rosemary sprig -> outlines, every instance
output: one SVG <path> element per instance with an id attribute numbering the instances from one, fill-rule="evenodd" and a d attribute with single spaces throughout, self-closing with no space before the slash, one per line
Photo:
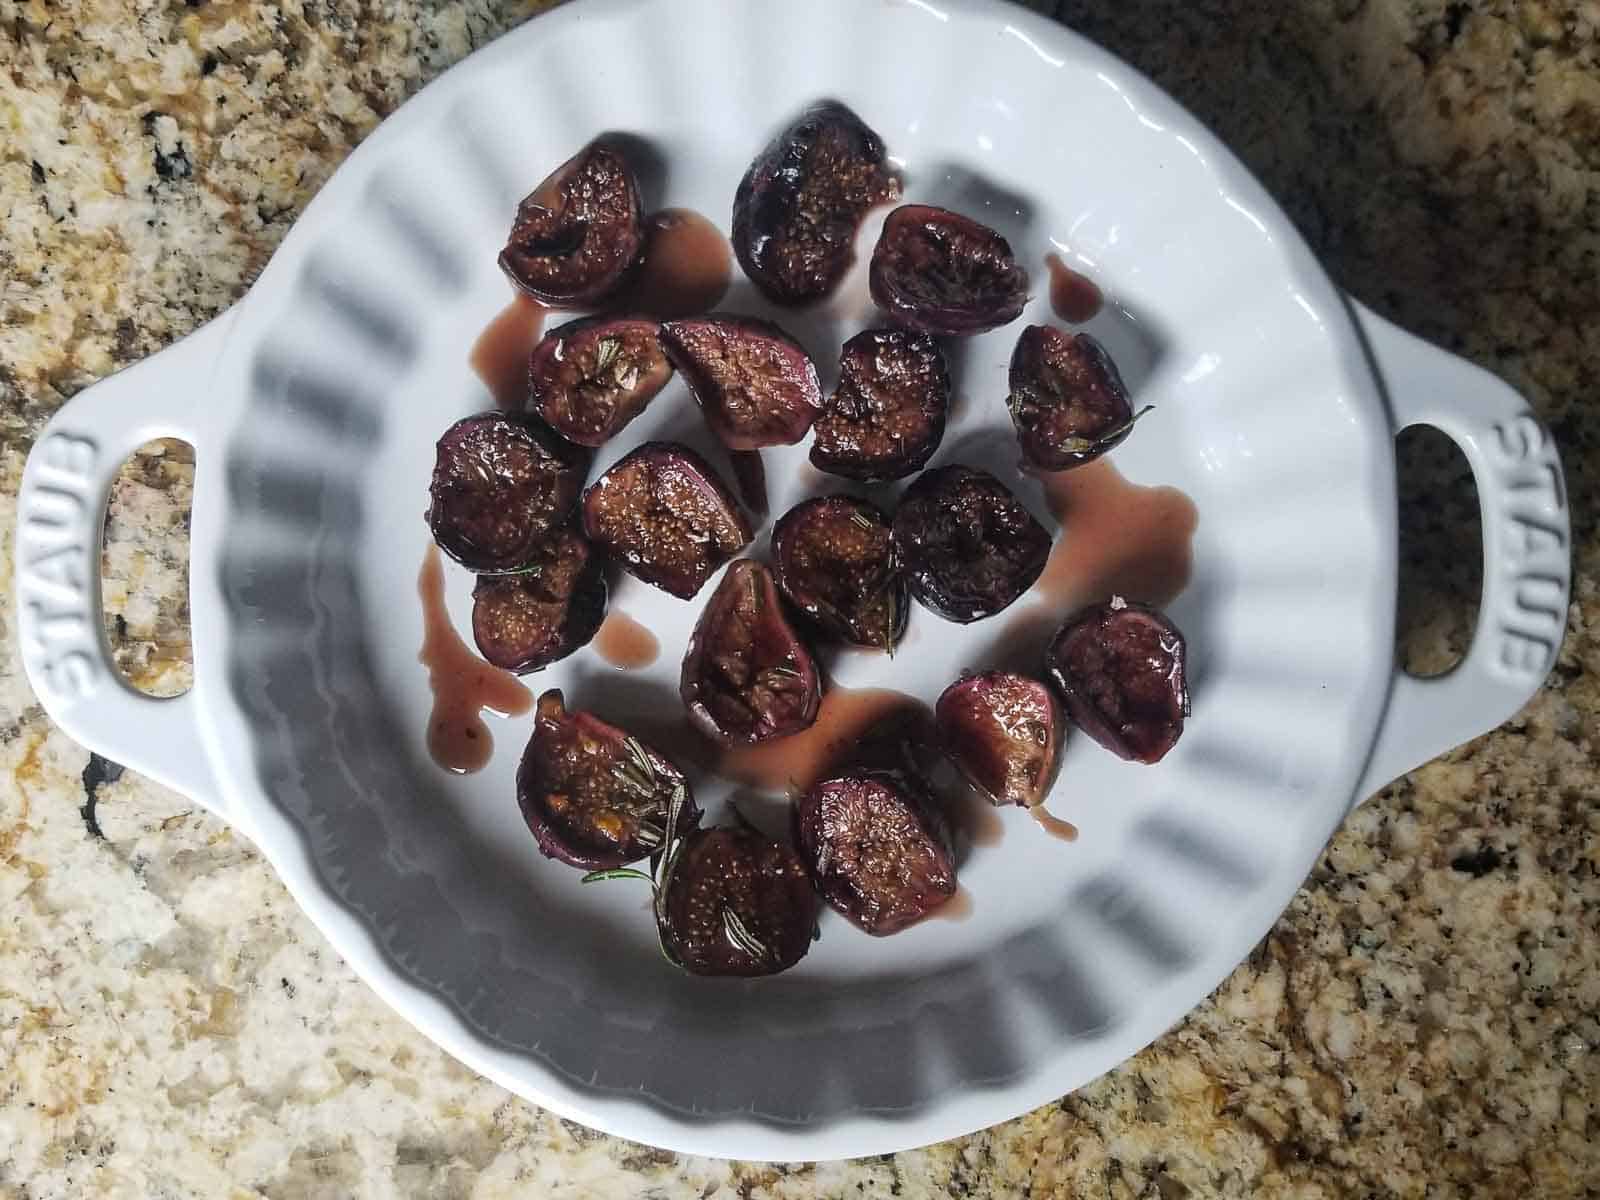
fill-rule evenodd
<path id="1" fill-rule="evenodd" d="M 621 351 L 621 343 L 619 339 L 610 336 L 601 338 L 598 345 L 596 363 L 593 373 L 596 376 L 603 374 L 617 358 Z"/>
<path id="2" fill-rule="evenodd" d="M 769 957 L 769 950 L 748 928 L 735 910 L 729 907 L 723 907 L 722 912 L 723 931 L 729 942 L 742 951 L 759 960 Z"/>
<path id="3" fill-rule="evenodd" d="M 581 877 L 580 883 L 587 884 L 600 881 L 630 878 L 638 878 L 652 883 L 651 876 L 642 871 L 633 868 L 623 867 L 590 871 Z"/>
<path id="4" fill-rule="evenodd" d="M 863 513 L 858 510 L 852 510 L 850 517 L 851 521 L 862 529 L 870 531 L 873 527 L 873 522 Z"/>

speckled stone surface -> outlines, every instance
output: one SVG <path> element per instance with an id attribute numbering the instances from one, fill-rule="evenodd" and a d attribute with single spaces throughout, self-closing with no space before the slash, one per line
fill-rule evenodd
<path id="1" fill-rule="evenodd" d="M 1512 724 L 1402 779 L 1351 817 L 1269 938 L 1191 1017 L 1129 1063 L 1061 1102 L 975 1137 L 887 1159 L 791 1168 L 685 1159 L 589 1133 L 512 1097 L 457 1066 L 388 1012 L 346 969 L 248 845 L 175 795 L 87 754 L 50 726 L 19 676 L 9 600 L 0 623 L 0 1197 L 414 1197 L 1207 1196 L 1600 1196 L 1600 595 L 1600 4 L 1590 0 L 1069 0 L 1039 4 L 1143 67 L 1215 127 L 1278 195 L 1342 284 L 1403 324 L 1484 364 L 1526 392 L 1562 442 L 1578 539 L 1570 633 L 1554 678 Z M 9 595 L 14 497 L 24 455 L 42 420 L 77 389 L 190 331 L 240 295 L 306 202 L 363 134 L 428 78 L 542 5 L 399 0 L 287 0 L 283 4 L 0 1 L 0 559 Z M 116 488 L 106 550 L 109 631 L 123 666 L 142 687 L 178 692 L 188 680 L 182 540 L 191 464 L 182 446 L 135 458 Z M 1479 537 L 1465 464 L 1437 438 L 1404 439 L 1405 661 L 1425 672 L 1449 663 L 1471 623 Z"/>

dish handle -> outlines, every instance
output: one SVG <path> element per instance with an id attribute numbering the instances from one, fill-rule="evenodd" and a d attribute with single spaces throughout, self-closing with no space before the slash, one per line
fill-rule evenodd
<path id="1" fill-rule="evenodd" d="M 1519 393 L 1485 370 L 1412 336 L 1352 299 L 1350 304 L 1389 407 L 1394 433 L 1419 424 L 1435 427 L 1458 443 L 1471 468 L 1479 496 L 1483 544 L 1482 592 L 1476 627 L 1464 658 L 1445 675 L 1421 679 L 1396 667 L 1375 742 L 1353 800 L 1359 803 L 1402 774 L 1510 719 L 1537 691 L 1555 663 L 1565 630 L 1570 586 L 1570 528 L 1564 478 L 1553 438 Z"/>
<path id="2" fill-rule="evenodd" d="M 206 395 L 232 315 L 227 313 L 172 346 L 89 387 L 69 400 L 43 428 L 25 463 L 19 495 L 15 550 L 16 610 L 21 662 L 29 683 L 48 715 L 64 732 L 89 749 L 176 790 L 220 813 L 222 791 L 212 772 L 199 726 L 205 690 L 198 684 L 176 698 L 154 698 L 132 688 L 114 665 L 104 627 L 100 565 L 107 505 L 113 483 L 124 461 L 140 446 L 156 438 L 179 437 L 204 454 L 202 431 Z"/>

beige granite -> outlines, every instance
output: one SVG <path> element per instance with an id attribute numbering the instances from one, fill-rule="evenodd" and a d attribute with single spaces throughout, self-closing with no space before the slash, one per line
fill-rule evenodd
<path id="1" fill-rule="evenodd" d="M 1571 630 L 1555 677 L 1515 722 L 1403 779 L 1352 816 L 1268 940 L 1178 1028 L 1104 1079 L 1031 1115 L 965 1140 L 883 1159 L 790 1168 L 680 1158 L 590 1133 L 517 1100 L 459 1067 L 391 1015 L 343 966 L 250 847 L 176 795 L 87 755 L 43 718 L 16 666 L 9 602 L 0 619 L 0 1197 L 414 1197 L 1207 1196 L 1600 1196 L 1600 635 L 1600 485 L 1600 4 L 1590 0 L 1072 0 L 1040 4 L 1142 66 L 1213 125 L 1280 196 L 1342 284 L 1411 328 L 1462 352 L 1524 389 L 1562 441 L 1579 532 Z M 365 132 L 423 82 L 541 4 L 300 0 L 280 4 L 0 1 L 0 561 L 8 594 L 15 491 L 25 450 L 43 418 L 78 388 L 188 332 L 240 295 L 309 197 Z M 134 460 L 116 489 L 106 555 L 111 634 L 125 670 L 152 690 L 181 691 L 189 673 L 182 587 L 189 456 L 176 444 Z M 1436 671 L 1460 649 L 1477 586 L 1476 519 L 1463 461 L 1436 438 L 1405 439 L 1405 660 Z"/>

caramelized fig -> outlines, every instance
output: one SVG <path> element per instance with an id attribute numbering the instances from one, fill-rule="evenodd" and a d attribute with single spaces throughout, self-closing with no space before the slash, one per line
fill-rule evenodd
<path id="1" fill-rule="evenodd" d="M 1190 708 L 1185 671 L 1186 644 L 1182 635 L 1158 609 L 1113 597 L 1110 602 L 1084 610 L 1070 619 L 1051 640 L 1046 659 L 1050 677 L 1064 699 L 1069 716 L 1088 736 L 1123 759 L 1155 764 L 1177 743 Z"/>
<path id="2" fill-rule="evenodd" d="M 640 254 L 644 237 L 638 189 L 630 168 L 617 149 L 594 142 L 556 169 L 521 204 L 498 263 L 512 283 L 541 302 L 554 305 L 584 305 L 597 301 L 616 288 Z"/>
<path id="3" fill-rule="evenodd" d="M 1029 678 L 996 670 L 964 675 L 942 693 L 934 710 L 939 746 L 963 776 L 995 805 L 1038 806 L 1049 790 L 1057 765 L 1060 745 L 1060 714 L 1047 685 Z"/>
<path id="4" fill-rule="evenodd" d="M 992 229 L 959 214 L 931 206 L 905 205 L 889 215 L 871 260 L 870 290 L 876 304 L 904 327 L 944 336 L 975 334 L 1007 324 L 1019 316 L 1028 301 L 1028 274 L 1016 261 L 1008 242 Z"/>
<path id="5" fill-rule="evenodd" d="M 530 418 L 489 411 L 456 421 L 437 442 L 427 518 L 435 541 L 447 554 L 474 572 L 514 572 L 536 561 L 552 530 L 564 523 L 576 503 L 587 467 L 587 454 L 569 445 Z"/>
<path id="6" fill-rule="evenodd" d="M 534 563 L 513 575 L 480 575 L 475 583 L 472 622 L 474 639 L 481 655 L 492 665 L 518 673 L 537 671 L 573 653 L 593 638 L 606 614 L 607 588 L 600 558 L 580 534 L 569 527 L 547 537 Z"/>
<path id="7" fill-rule="evenodd" d="M 856 230 L 869 208 L 899 198 L 899 184 L 886 165 L 883 141 L 850 110 L 834 101 L 812 106 L 768 143 L 755 159 L 736 190 L 731 239 L 744 272 L 769 299 L 781 304 L 802 304 L 822 298 L 836 287 L 851 267 Z"/>
<path id="8" fill-rule="evenodd" d="M 936 341 L 929 335 L 897 330 L 867 330 L 849 339 L 842 350 L 839 385 L 816 424 L 810 459 L 818 469 L 860 481 L 881 481 L 902 478 L 922 468 L 943 438 L 951 390 L 945 361 Z"/>
<path id="9" fill-rule="evenodd" d="M 640 414 L 671 377 L 673 368 L 660 347 L 657 322 L 638 317 L 596 317 L 574 320 L 551 331 L 534 347 L 529 366 L 530 407 L 559 434 L 578 445 L 600 447 Z"/>
<path id="10" fill-rule="evenodd" d="M 662 947 L 672 961 L 693 974 L 713 976 L 755 976 L 775 974 L 796 964 L 808 951 L 812 942 L 818 903 L 803 864 L 793 850 L 749 827 L 717 828 L 691 830 L 670 856 L 656 900 L 656 916 Z"/>
<path id="11" fill-rule="evenodd" d="M 687 446 L 668 442 L 646 442 L 617 462 L 589 487 L 582 498 L 584 532 L 638 578 L 684 600 L 693 597 L 711 575 L 751 540 L 752 529 L 728 490 L 707 462 Z"/>
<path id="12" fill-rule="evenodd" d="M 890 650 L 904 631 L 908 609 L 906 585 L 897 568 L 890 523 L 883 513 L 870 503 L 845 495 L 804 500 L 779 520 L 772 534 L 772 557 L 777 585 L 787 601 L 830 635 L 859 645 Z"/>
<path id="13" fill-rule="evenodd" d="M 663 850 L 675 794 L 681 791 L 674 827 L 675 838 L 698 823 L 699 815 L 684 775 L 661 753 L 590 713 L 566 711 L 562 692 L 552 688 L 537 701 L 535 727 L 520 764 L 517 778 L 518 804 L 544 855 L 587 869 L 612 869 Z"/>
<path id="14" fill-rule="evenodd" d="M 1115 365 L 1103 346 L 1088 334 L 1070 335 L 1050 326 L 1029 326 L 1021 334 L 1010 362 L 1008 405 L 1026 464 L 1048 471 L 1064 470 L 1095 459 L 1123 441 L 1136 420 L 1126 388 Z"/>
<path id="15" fill-rule="evenodd" d="M 712 315 L 688 320 L 667 322 L 661 326 L 661 342 L 672 362 L 682 374 L 711 428 L 731 450 L 742 451 L 799 442 L 822 409 L 822 397 L 815 366 L 803 347 L 774 324 L 754 318 Z"/>
<path id="16" fill-rule="evenodd" d="M 820 676 L 814 657 L 784 615 L 771 573 L 759 563 L 743 558 L 731 564 L 706 606 L 692 634 L 682 668 L 679 693 L 695 726 L 725 745 L 752 744 L 801 732 L 815 721 L 821 698 Z"/>
<path id="17" fill-rule="evenodd" d="M 999 613 L 1029 589 L 1042 571 L 1051 547 L 1051 537 L 1030 512 L 1000 481 L 985 471 L 956 464 L 926 471 L 907 489 L 892 522 L 897 556 L 917 600 L 948 620 L 966 623 Z"/>
<path id="18" fill-rule="evenodd" d="M 870 935 L 891 935 L 920 919 L 956 894 L 957 882 L 952 841 L 948 825 L 923 782 L 904 770 L 873 768 L 826 780 L 813 786 L 798 803 L 796 814 L 797 843 L 816 887 L 825 901 Z"/>

